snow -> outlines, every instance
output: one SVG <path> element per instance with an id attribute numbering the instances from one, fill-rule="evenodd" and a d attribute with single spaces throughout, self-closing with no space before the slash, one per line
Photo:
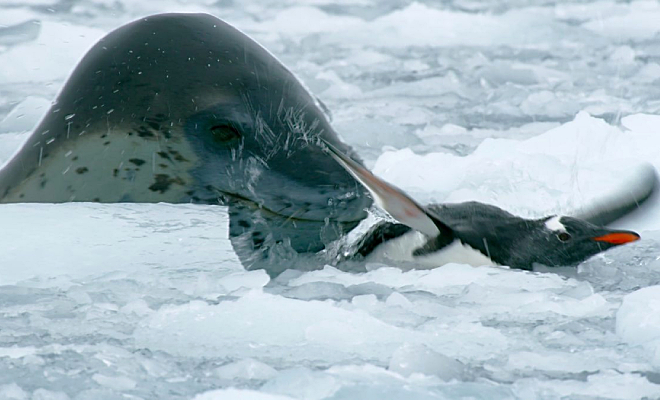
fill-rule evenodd
<path id="1" fill-rule="evenodd" d="M 11 204 L 0 209 L 0 398 L 45 400 L 123 398 L 228 399 L 520 399 L 597 398 L 630 399 L 660 397 L 660 205 L 654 197 L 638 212 L 615 225 L 642 233 L 640 241 L 601 254 L 574 268 L 542 269 L 532 272 L 454 264 L 431 270 L 408 269 L 387 261 L 367 263 L 367 273 L 346 272 L 330 266 L 311 272 L 290 270 L 271 280 L 263 271 L 244 271 L 229 243 L 227 208 L 217 206 L 154 204 Z M 77 61 L 104 33 L 148 13 L 171 11 L 205 11 L 221 17 L 253 37 L 291 68 L 331 110 L 335 128 L 377 174 L 408 192 L 422 203 L 479 200 L 529 218 L 571 213 L 629 185 L 643 162 L 660 168 L 660 49 L 657 44 L 660 7 L 653 1 L 618 2 L 606 0 L 565 2 L 456 0 L 451 2 L 351 0 L 281 0 L 136 2 L 127 0 L 13 0 L 0 3 L 0 164 L 9 159 L 46 110 Z"/>

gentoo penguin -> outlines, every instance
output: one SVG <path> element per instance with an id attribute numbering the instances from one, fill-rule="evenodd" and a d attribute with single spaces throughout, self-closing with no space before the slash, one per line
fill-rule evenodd
<path id="1" fill-rule="evenodd" d="M 502 265 L 517 269 L 532 270 L 535 263 L 550 267 L 573 266 L 607 249 L 638 240 L 640 236 L 632 231 L 608 229 L 585 220 L 568 216 L 550 216 L 538 219 L 526 219 L 511 214 L 497 207 L 477 202 L 468 202 L 457 204 L 436 204 L 422 206 L 401 190 L 377 177 L 331 144 L 327 144 L 328 151 L 340 164 L 368 189 L 377 205 L 389 213 L 397 222 L 382 221 L 370 229 L 355 246 L 355 255 L 370 260 L 413 261 L 417 267 L 434 268 L 453 262 L 477 266 L 486 265 Z M 655 171 L 652 177 L 646 177 L 656 182 Z M 642 201 L 650 195 L 651 189 Z"/>

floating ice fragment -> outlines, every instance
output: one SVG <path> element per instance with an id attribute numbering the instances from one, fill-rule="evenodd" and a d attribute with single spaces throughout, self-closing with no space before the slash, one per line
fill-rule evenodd
<path id="1" fill-rule="evenodd" d="M 654 1 L 633 1 L 627 5 L 624 9 L 614 15 L 610 15 L 603 18 L 599 16 L 582 25 L 586 28 L 605 36 L 607 36 L 621 42 L 637 39 L 637 40 L 650 39 L 660 31 L 660 26 L 658 22 L 660 19 L 660 5 Z"/>
<path id="2" fill-rule="evenodd" d="M 22 358 L 26 356 L 36 354 L 36 348 L 32 346 L 24 347 L 13 346 L 11 347 L 0 347 L 0 359 L 4 357 L 14 358 L 14 359 L 18 358 Z"/>
<path id="3" fill-rule="evenodd" d="M 394 352 L 390 360 L 388 369 L 407 377 L 414 373 L 419 373 L 427 375 L 434 375 L 445 381 L 449 381 L 454 379 L 461 380 L 464 376 L 465 372 L 465 368 L 464 364 L 454 359 L 434 351 L 426 346 L 421 344 L 415 345 L 405 344 Z"/>
<path id="4" fill-rule="evenodd" d="M 52 391 L 41 388 L 33 392 L 31 400 L 68 400 L 71 398 L 63 392 L 59 391 Z"/>
<path id="5" fill-rule="evenodd" d="M 550 91 L 542 91 L 538 92 L 533 92 L 521 103 L 520 108 L 525 114 L 532 116 L 540 115 L 554 117 L 566 117 L 574 114 L 580 109 L 578 103 L 566 98 L 560 97 L 556 94 Z"/>
<path id="6" fill-rule="evenodd" d="M 221 379 L 232 380 L 267 380 L 277 376 L 277 371 L 270 366 L 254 359 L 248 358 L 224 365 L 215 369 L 214 374 Z"/>
<path id="7" fill-rule="evenodd" d="M 264 270 L 256 270 L 254 271 L 242 271 L 230 274 L 220 279 L 218 283 L 226 289 L 228 294 L 240 289 L 258 289 L 263 287 L 271 280 Z"/>
<path id="8" fill-rule="evenodd" d="M 107 33 L 105 30 L 78 25 L 72 26 L 59 22 L 54 22 L 43 20 L 38 37 L 31 42 L 11 47 L 8 51 L 0 54 L 0 63 L 3 67 L 0 71 L 0 82 L 44 82 L 64 79 L 89 47 Z"/>
<path id="9" fill-rule="evenodd" d="M 627 115 L 621 119 L 621 124 L 626 128 L 638 134 L 650 134 L 657 135 L 660 130 L 660 115 L 640 114 Z M 659 65 L 658 78 L 660 78 L 660 67 Z"/>
<path id="10" fill-rule="evenodd" d="M 0 398 L 8 400 L 28 400 L 28 394 L 19 386 L 15 383 L 9 383 L 11 384 L 0 385 Z"/>
<path id="11" fill-rule="evenodd" d="M 335 300 L 348 299 L 351 297 L 351 293 L 347 290 L 345 286 L 340 284 L 328 282 L 312 282 L 306 284 L 298 285 L 285 291 L 285 296 L 303 300 L 322 300 L 331 299 Z"/>
<path id="12" fill-rule="evenodd" d="M 660 366 L 660 286 L 651 286 L 636 291 L 625 296 L 622 304 L 616 315 L 616 333 L 625 341 L 632 344 L 643 345 L 649 349 L 653 354 L 653 361 L 656 366 Z"/>
<path id="13" fill-rule="evenodd" d="M 41 97 L 29 96 L 13 108 L 9 113 L 0 123 L 0 134 L 11 133 L 16 133 L 31 132 L 34 127 L 41 119 L 51 105 L 51 102 Z M 2 148 L 6 145 L 3 143 Z"/>
<path id="14" fill-rule="evenodd" d="M 120 308 L 119 312 L 126 314 L 134 314 L 138 316 L 145 317 L 154 312 L 149 306 L 146 301 L 141 299 L 137 299 L 130 302 Z"/>
<path id="15" fill-rule="evenodd" d="M 40 29 L 40 20 L 29 20 L 10 26 L 4 26 L 0 25 L 0 45 L 5 46 L 13 46 L 22 43 L 34 40 L 38 37 Z"/>
<path id="16" fill-rule="evenodd" d="M 635 50 L 629 46 L 625 45 L 626 46 L 621 46 L 617 48 L 610 55 L 610 59 L 615 62 L 621 64 L 633 64 L 635 60 L 636 54 Z"/>
<path id="17" fill-rule="evenodd" d="M 295 400 L 291 397 L 264 393 L 252 390 L 229 388 L 227 389 L 213 390 L 196 395 L 192 400 Z"/>
<path id="18" fill-rule="evenodd" d="M 91 378 L 95 381 L 100 385 L 116 390 L 129 390 L 135 388 L 136 384 L 137 384 L 134 380 L 127 377 L 119 376 L 112 377 L 100 374 L 94 374 Z"/>
<path id="19" fill-rule="evenodd" d="M 306 368 L 299 367 L 279 372 L 277 377 L 265 384 L 261 389 L 266 392 L 282 395 L 290 396 L 297 399 L 312 400 L 318 400 L 325 399 L 331 396 L 341 388 L 341 385 L 336 378 L 329 374 L 317 371 L 313 371 Z"/>

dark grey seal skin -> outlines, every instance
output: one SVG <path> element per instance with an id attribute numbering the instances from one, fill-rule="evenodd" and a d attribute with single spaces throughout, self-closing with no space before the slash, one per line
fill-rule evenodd
<path id="1" fill-rule="evenodd" d="M 231 241 L 246 268 L 267 267 L 270 251 L 278 246 L 301 253 L 316 252 L 354 227 L 364 218 L 371 201 L 362 187 L 319 146 L 321 139 L 352 155 L 351 149 L 339 140 L 315 99 L 292 73 L 259 44 L 225 22 L 207 14 L 163 14 L 147 17 L 118 28 L 99 41 L 78 64 L 50 109 L 22 148 L 0 171 L 0 202 L 150 202 L 220 204 L 229 206 Z"/>

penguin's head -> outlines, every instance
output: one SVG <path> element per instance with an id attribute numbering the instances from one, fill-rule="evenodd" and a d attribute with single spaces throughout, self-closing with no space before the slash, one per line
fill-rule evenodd
<path id="1" fill-rule="evenodd" d="M 511 255 L 514 263 L 530 266 L 536 263 L 550 267 L 563 266 L 573 266 L 593 256 L 610 248 L 639 240 L 640 236 L 635 232 L 624 230 L 615 230 L 595 225 L 583 220 L 567 216 L 552 216 L 537 221 L 536 227 L 525 233 L 525 237 L 521 237 L 517 247 L 519 255 L 514 248 Z"/>

